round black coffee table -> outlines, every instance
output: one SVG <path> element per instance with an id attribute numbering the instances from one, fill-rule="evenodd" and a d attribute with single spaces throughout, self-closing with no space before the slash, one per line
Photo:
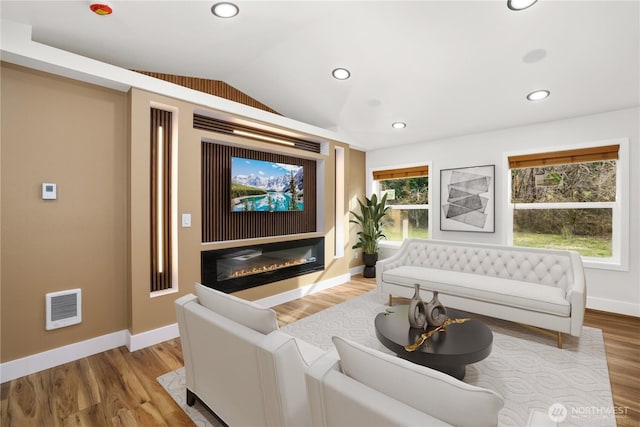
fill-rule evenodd
<path id="1" fill-rule="evenodd" d="M 421 347 L 411 353 L 403 347 L 414 343 L 425 330 L 416 328 L 411 328 L 408 321 L 408 305 L 398 305 L 387 308 L 387 312 L 378 314 L 375 319 L 375 329 L 378 340 L 386 347 L 394 352 L 400 357 L 415 363 L 435 369 L 460 379 L 464 378 L 466 365 L 480 361 L 487 357 L 491 352 L 493 337 L 491 330 L 478 319 L 474 319 L 472 315 L 451 309 L 447 309 L 447 316 L 453 319 L 460 318 L 472 318 L 464 323 L 449 325 L 444 332 L 438 332 L 427 339 Z"/>

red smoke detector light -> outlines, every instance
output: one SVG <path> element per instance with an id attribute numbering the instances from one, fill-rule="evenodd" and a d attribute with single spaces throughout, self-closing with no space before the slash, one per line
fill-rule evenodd
<path id="1" fill-rule="evenodd" d="M 104 4 L 95 3 L 90 5 L 90 9 L 95 13 L 99 15 L 109 15 L 112 13 L 112 9 L 109 5 L 105 4 Z"/>

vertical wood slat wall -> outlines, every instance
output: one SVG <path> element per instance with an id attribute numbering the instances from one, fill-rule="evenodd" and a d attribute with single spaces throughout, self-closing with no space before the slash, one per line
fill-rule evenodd
<path id="1" fill-rule="evenodd" d="M 150 253 L 151 264 L 150 269 L 150 291 L 152 292 L 171 288 L 172 270 L 172 244 L 171 225 L 173 220 L 171 211 L 172 151 L 172 112 L 151 108 L 150 133 L 150 234 L 151 238 Z M 158 241 L 158 218 L 157 214 L 158 202 L 157 182 L 158 172 L 158 140 L 159 134 L 158 129 L 161 125 L 163 129 L 162 136 L 163 155 L 162 162 L 163 187 L 162 202 L 162 241 Z M 158 260 L 158 250 L 160 244 L 163 250 L 162 272 Z"/>
<path id="2" fill-rule="evenodd" d="M 316 197 L 316 162 L 312 160 L 218 144 L 202 141 L 202 148 L 202 242 L 212 242 L 296 234 L 316 231 L 316 212 L 317 208 Z M 241 157 L 267 161 L 302 165 L 304 169 L 303 175 L 304 211 L 291 211 L 271 212 L 265 211 L 231 212 L 231 157 Z"/>
<path id="3" fill-rule="evenodd" d="M 226 83 L 222 81 L 176 75 L 145 71 L 133 70 L 139 73 L 195 90 L 213 95 L 276 114 L 280 115 L 279 113 Z"/>

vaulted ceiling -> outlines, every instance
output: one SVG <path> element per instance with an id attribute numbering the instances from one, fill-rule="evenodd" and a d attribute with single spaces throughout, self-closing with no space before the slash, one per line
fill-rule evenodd
<path id="1" fill-rule="evenodd" d="M 640 1 L 580 1 L 540 0 L 527 10 L 511 11 L 504 0 L 451 1 L 237 1 L 241 12 L 234 18 L 220 19 L 211 14 L 212 1 L 112 1 L 113 14 L 103 17 L 90 12 L 88 2 L 74 1 L 1 1 L 1 19 L 32 25 L 33 40 L 125 68 L 223 81 L 287 117 L 339 132 L 356 145 L 366 149 L 399 145 L 639 106 L 640 102 Z M 537 102 L 526 101 L 526 94 L 537 89 L 549 89 L 551 97 Z M 342 81 L 332 78 L 331 71 L 338 66 L 349 68 L 352 78 Z M 395 120 L 407 123 L 405 129 L 392 129 Z"/>

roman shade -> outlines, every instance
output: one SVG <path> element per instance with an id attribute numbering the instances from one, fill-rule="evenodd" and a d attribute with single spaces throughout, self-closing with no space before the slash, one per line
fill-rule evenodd
<path id="1" fill-rule="evenodd" d="M 373 180 L 380 180 L 399 179 L 417 177 L 428 176 L 428 166 L 424 165 L 422 166 L 413 167 L 405 168 L 401 168 L 385 170 L 375 171 L 373 173 Z"/>
<path id="2" fill-rule="evenodd" d="M 564 164 L 591 162 L 609 160 L 618 160 L 619 144 L 596 147 L 540 153 L 513 156 L 509 156 L 508 160 L 510 169 L 541 167 Z"/>

